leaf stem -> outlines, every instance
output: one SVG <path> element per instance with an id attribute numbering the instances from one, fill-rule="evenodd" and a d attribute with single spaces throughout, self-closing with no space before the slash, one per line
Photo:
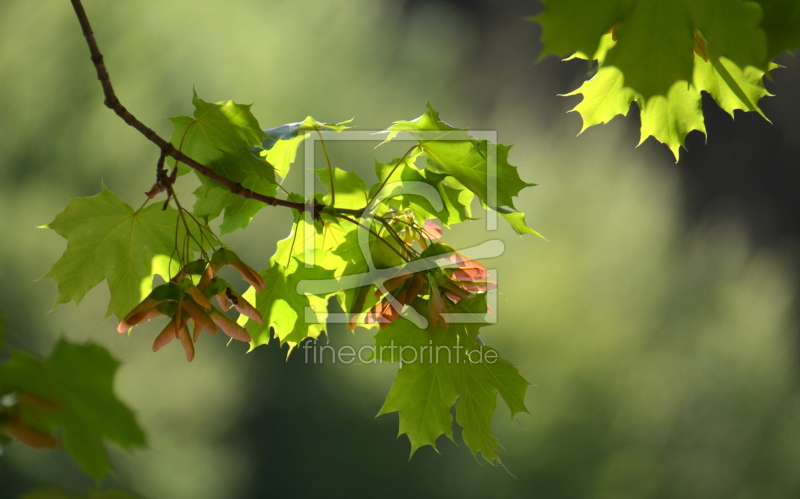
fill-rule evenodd
<path id="1" fill-rule="evenodd" d="M 367 206 L 370 206 L 374 200 L 400 165 L 408 156 L 414 149 L 422 145 L 418 143 L 411 147 L 397 162 L 393 168 L 383 181 L 376 192 L 375 192 L 370 200 L 367 204 Z"/>
<path id="2" fill-rule="evenodd" d="M 325 143 L 322 137 L 321 131 L 317 128 L 317 132 L 320 138 L 320 144 L 326 160 L 329 173 L 330 180 L 331 196 L 331 202 L 330 206 L 333 207 L 335 206 L 335 191 L 334 176 L 332 168 L 330 159 L 326 149 Z"/>
<path id="3" fill-rule="evenodd" d="M 384 218 L 379 218 L 380 221 L 395 241 L 399 244 L 401 248 L 403 248 L 407 251 L 412 254 L 416 254 L 415 250 L 404 242 L 397 234 L 395 230 L 391 227 L 388 221 Z"/>
<path id="4" fill-rule="evenodd" d="M 288 269 L 290 265 L 294 246 L 295 244 L 298 233 L 300 220 L 298 219 L 295 223 L 293 239 L 288 253 L 289 253 L 286 265 L 284 266 Z"/>

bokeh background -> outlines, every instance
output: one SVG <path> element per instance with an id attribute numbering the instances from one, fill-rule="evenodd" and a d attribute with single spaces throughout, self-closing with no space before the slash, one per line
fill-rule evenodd
<path id="1" fill-rule="evenodd" d="M 57 290 L 52 280 L 37 281 L 64 250 L 65 240 L 42 228 L 72 197 L 98 194 L 102 183 L 135 206 L 152 183 L 157 150 L 106 109 L 73 12 L 67 0 L 1 0 L 0 13 L 0 301 L 8 345 L 46 354 L 58 336 L 104 344 L 123 362 L 116 384 L 118 395 L 136 411 L 149 436 L 150 448 L 126 454 L 110 448 L 117 473 L 100 484 L 149 498 L 242 498 L 278 496 L 629 498 L 792 498 L 800 496 L 800 432 L 798 292 L 800 213 L 800 62 L 786 54 L 768 87 L 778 96 L 761 102 L 772 125 L 755 115 L 737 114 L 735 122 L 709 100 L 704 103 L 709 135 L 691 134 L 680 163 L 651 139 L 638 148 L 638 113 L 576 136 L 580 116 L 565 113 L 580 99 L 555 96 L 575 89 L 587 75 L 586 63 L 547 59 L 537 63 L 539 27 L 523 19 L 542 9 L 533 1 L 328 0 L 85 1 L 119 97 L 143 121 L 169 137 L 169 116 L 191 113 L 192 87 L 206 100 L 250 103 L 263 128 L 300 120 L 309 115 L 328 122 L 353 118 L 360 129 L 375 130 L 422 113 L 429 100 L 451 124 L 498 131 L 501 143 L 515 143 L 511 158 L 525 180 L 541 184 L 524 192 L 517 205 L 550 241 L 518 237 L 509 230 L 486 234 L 480 221 L 446 235 L 458 247 L 497 237 L 506 241 L 507 253 L 495 260 L 501 288 L 499 323 L 482 334 L 532 382 L 526 402 L 532 413 L 511 421 L 502 403 L 492 425 L 503 446 L 501 457 L 513 475 L 474 459 L 456 432 L 455 443 L 441 438 L 438 453 L 424 447 L 410 461 L 408 439 L 397 437 L 397 414 L 374 418 L 393 379 L 395 366 L 312 365 L 272 344 L 250 353 L 217 337 L 203 339 L 191 365 L 175 343 L 157 354 L 149 351 L 156 327 L 142 328 L 125 339 L 104 316 L 108 293 L 101 284 L 77 307 L 70 303 L 50 311 Z M 0 498 L 54 486 L 75 495 L 95 487 L 62 451 L 39 452 L 11 444 L 0 457 Z M 250 231 L 233 233 L 227 240 L 254 265 L 264 266 L 290 226 L 290 214 L 267 208 L 258 214 Z M 332 150 L 337 166 L 370 172 L 373 152 L 386 162 L 393 152 L 360 145 Z M 329 338 L 333 345 L 368 343 L 369 333 L 349 334 L 333 327 Z M 191 204 L 191 182 L 181 185 L 182 196 Z"/>

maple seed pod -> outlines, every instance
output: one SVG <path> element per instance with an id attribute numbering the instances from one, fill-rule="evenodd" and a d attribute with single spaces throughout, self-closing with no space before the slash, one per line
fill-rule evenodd
<path id="1" fill-rule="evenodd" d="M 391 293 L 401 285 L 407 280 L 411 278 L 412 274 L 407 274 L 392 278 L 385 281 L 383 287 L 387 293 Z M 375 292 L 374 297 L 380 297 L 383 293 L 379 287 Z"/>
<path id="2" fill-rule="evenodd" d="M 26 425 L 20 420 L 16 420 L 4 424 L 0 424 L 0 432 L 13 438 L 32 448 L 43 449 L 54 449 L 58 447 L 58 441 L 53 436 L 30 427 Z"/>
<path id="3" fill-rule="evenodd" d="M 206 330 L 215 335 L 217 328 L 215 324 L 206 312 L 197 305 L 187 300 L 182 303 L 182 307 L 196 324 L 195 330 L 198 331 Z M 199 332 L 196 332 L 195 341 L 197 336 L 199 336 Z"/>
<path id="4" fill-rule="evenodd" d="M 209 265 L 202 274 L 201 278 L 197 286 L 200 291 L 205 292 L 209 284 L 215 275 L 213 270 Z"/>
<path id="5" fill-rule="evenodd" d="M 370 309 L 366 316 L 365 322 L 369 324 L 374 323 L 379 323 L 382 330 L 399 317 L 400 310 L 396 309 L 393 305 L 391 300 L 386 297 Z M 408 287 L 399 292 L 394 298 L 400 309 L 407 303 Z"/>
<path id="6" fill-rule="evenodd" d="M 265 285 L 262 277 L 253 269 L 245 263 L 232 251 L 225 248 L 220 248 L 214 252 L 210 260 L 210 266 L 215 274 L 222 266 L 229 265 L 238 271 L 243 278 L 260 292 L 263 292 Z"/>
<path id="7" fill-rule="evenodd" d="M 132 327 L 140 323 L 145 322 L 161 314 L 161 312 L 156 308 L 152 308 L 144 313 L 142 313 L 132 316 L 130 314 L 117 326 L 118 333 L 125 333 Z"/>
<path id="8" fill-rule="evenodd" d="M 456 253 L 446 257 L 445 260 L 454 264 L 459 268 L 453 269 L 448 269 L 453 279 L 457 280 L 466 281 L 485 280 L 488 276 L 488 269 L 484 266 L 476 261 L 469 258 L 463 255 Z"/>
<path id="9" fill-rule="evenodd" d="M 208 310 L 212 307 L 210 300 L 204 295 L 201 290 L 194 285 L 186 290 L 186 294 L 190 296 L 199 306 Z"/>
<path id="10" fill-rule="evenodd" d="M 385 305 L 380 312 L 378 320 L 375 321 L 379 323 L 380 328 L 383 329 L 387 327 L 398 317 L 399 317 L 399 313 L 394 309 L 389 302 L 386 302 Z"/>
<path id="11" fill-rule="evenodd" d="M 239 264 L 232 265 L 242 276 L 245 280 L 260 292 L 263 292 L 265 287 L 265 283 L 262 277 L 253 269 L 247 265 L 243 263 Z"/>
<path id="12" fill-rule="evenodd" d="M 438 287 L 435 283 L 431 283 L 431 293 L 429 303 L 429 311 L 431 326 L 435 327 L 440 321 L 445 329 L 449 329 L 449 325 L 441 316 L 442 313 L 447 313 L 447 309 L 444 301 L 439 291 Z"/>
<path id="13" fill-rule="evenodd" d="M 422 234 L 424 238 L 431 239 L 441 239 L 443 235 L 442 228 L 437 223 L 432 220 L 426 220 L 423 224 L 423 229 Z"/>
<path id="14" fill-rule="evenodd" d="M 473 281 L 471 282 L 464 282 L 459 284 L 458 286 L 466 291 L 473 293 L 484 293 L 490 290 L 497 289 L 497 283 L 490 281 Z"/>
<path id="15" fill-rule="evenodd" d="M 55 401 L 27 392 L 18 392 L 17 395 L 20 405 L 25 405 L 35 407 L 42 410 L 50 412 L 56 412 L 61 410 L 61 404 Z"/>
<path id="16" fill-rule="evenodd" d="M 184 327 L 178 330 L 177 335 L 183 346 L 186 354 L 187 361 L 192 362 L 195 356 L 195 352 L 194 345 L 190 336 L 188 329 L 184 322 Z"/>
<path id="17" fill-rule="evenodd" d="M 259 311 L 234 289 L 230 287 L 226 287 L 226 296 L 228 300 L 238 312 L 244 315 L 260 324 L 263 324 L 263 318 Z"/>
<path id="18" fill-rule="evenodd" d="M 123 333 L 135 325 L 152 318 L 162 313 L 156 309 L 163 303 L 169 301 L 179 301 L 181 293 L 180 288 L 177 284 L 169 282 L 161 285 L 154 288 L 148 296 L 125 316 L 118 326 L 118 332 Z"/>
<path id="19" fill-rule="evenodd" d="M 421 291 L 424 285 L 424 280 L 423 276 L 419 273 L 415 273 L 412 278 L 407 290 L 406 297 L 406 304 L 412 304 Z"/>
<path id="20" fill-rule="evenodd" d="M 369 292 L 370 286 L 363 286 L 358 289 L 354 302 L 350 310 L 350 318 L 348 322 L 348 328 L 353 331 L 358 323 L 358 318 L 363 310 L 368 292 Z"/>
<path id="21" fill-rule="evenodd" d="M 214 297 L 217 302 L 217 303 L 221 309 L 225 312 L 229 311 L 230 305 L 230 301 L 224 296 L 220 294 L 218 294 L 214 296 Z"/>
<path id="22" fill-rule="evenodd" d="M 193 331 L 192 335 L 192 339 L 195 344 L 198 340 L 203 330 L 203 329 L 200 325 L 195 322 Z M 214 334 L 216 333 L 211 333 Z"/>
<path id="23" fill-rule="evenodd" d="M 369 324 L 378 323 L 382 329 L 389 325 L 398 315 L 388 300 L 384 299 L 377 303 L 369 310 L 365 316 L 365 323 Z"/>
<path id="24" fill-rule="evenodd" d="M 456 285 L 451 281 L 448 280 L 441 285 L 447 289 L 446 294 L 451 297 L 452 300 L 457 303 L 461 299 L 467 297 L 470 293 L 466 290 Z"/>
<path id="25" fill-rule="evenodd" d="M 209 313 L 209 315 L 213 321 L 225 334 L 234 339 L 248 343 L 252 340 L 247 330 L 225 315 L 213 308 Z"/>
<path id="26" fill-rule="evenodd" d="M 177 327 L 177 323 L 174 317 L 161 332 L 156 338 L 153 345 L 153 351 L 156 352 L 166 345 L 170 343 L 178 337 Z M 185 322 L 180 326 L 185 328 Z"/>

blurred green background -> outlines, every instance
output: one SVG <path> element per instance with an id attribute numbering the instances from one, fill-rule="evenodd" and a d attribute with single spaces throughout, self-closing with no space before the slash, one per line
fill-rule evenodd
<path id="1" fill-rule="evenodd" d="M 323 0 L 85 1 L 119 98 L 138 117 L 168 138 L 172 127 L 164 117 L 191 113 L 192 87 L 205 100 L 250 103 L 263 128 L 313 117 L 330 123 L 354 117 L 359 129 L 380 130 L 395 120 L 418 117 L 429 100 L 450 124 L 498 131 L 500 142 L 517 144 L 510 157 L 524 180 L 541 184 L 524 192 L 517 205 L 551 242 L 518 237 L 507 229 L 485 234 L 480 220 L 445 235 L 458 248 L 498 237 L 506 241 L 506 254 L 494 260 L 500 285 L 499 323 L 482 334 L 532 382 L 526 402 L 532 413 L 512 422 L 501 403 L 493 425 L 503 447 L 501 458 L 516 478 L 473 458 L 457 433 L 456 443 L 440 440 L 440 455 L 424 447 L 409 462 L 407 438 L 397 438 L 397 416 L 374 418 L 392 381 L 395 366 L 308 365 L 271 344 L 244 356 L 246 348 L 213 336 L 201 341 L 196 361 L 189 365 L 177 343 L 154 355 L 150 350 L 156 326 L 141 327 L 126 340 L 104 316 L 108 291 L 101 284 L 77 308 L 71 303 L 49 311 L 57 293 L 53 281 L 36 281 L 62 253 L 66 243 L 52 232 L 35 228 L 51 221 L 71 197 L 97 194 L 102 184 L 136 206 L 152 182 L 158 151 L 105 107 L 75 16 L 67 0 L 3 0 L 0 7 L 0 302 L 8 344 L 46 354 L 58 336 L 102 343 L 124 362 L 115 385 L 119 396 L 135 410 L 149 437 L 150 448 L 126 454 L 110 449 L 117 473 L 100 484 L 151 498 L 245 498 L 275 495 L 594 498 L 791 498 L 800 496 L 800 409 L 797 338 L 797 223 L 777 215 L 773 232 L 753 231 L 765 206 L 702 181 L 748 171 L 754 184 L 772 173 L 758 143 L 739 140 L 724 169 L 691 161 L 730 142 L 710 123 L 711 146 L 694 136 L 687 159 L 675 166 L 667 149 L 649 142 L 637 149 L 636 116 L 576 136 L 581 118 L 565 114 L 576 102 L 555 96 L 576 88 L 587 66 L 548 59 L 536 65 L 538 27 L 522 20 L 540 9 L 534 2 Z M 0 497 L 13 497 L 36 488 L 56 486 L 76 495 L 94 487 L 62 451 L 40 453 L 12 443 L 0 457 Z M 772 128 L 745 116 L 726 128 L 753 129 L 783 144 L 797 143 L 797 60 L 773 81 Z M 290 214 L 265 208 L 249 230 L 226 239 L 254 266 L 265 266 L 277 241 L 289 234 Z M 347 158 L 345 148 L 332 150 L 335 165 L 364 172 L 371 169 L 372 144 Z M 334 328 L 333 345 L 370 341 L 363 329 L 355 338 Z M 187 204 L 192 204 L 191 182 L 180 187 Z M 763 199 L 797 194 L 767 190 Z M 384 162 L 393 155 L 377 149 Z"/>

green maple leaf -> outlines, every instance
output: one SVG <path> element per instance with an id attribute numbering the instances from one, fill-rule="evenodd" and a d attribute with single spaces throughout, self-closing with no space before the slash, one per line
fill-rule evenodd
<path id="1" fill-rule="evenodd" d="M 272 274 L 277 274 L 279 269 L 288 266 L 290 271 L 296 268 L 298 261 L 303 268 L 306 264 L 313 264 L 315 269 L 325 269 L 330 277 L 337 279 L 349 278 L 348 283 L 354 284 L 341 291 L 339 286 L 322 293 L 321 297 L 336 293 L 343 310 L 348 312 L 352 310 L 360 289 L 373 283 L 367 274 L 370 270 L 358 240 L 358 226 L 346 221 L 326 224 L 321 231 L 317 231 L 315 226 L 306 223 L 302 220 L 298 220 L 289 236 L 278 242 L 276 252 L 271 261 L 272 266 L 279 266 Z M 385 243 L 377 240 L 374 236 L 369 235 L 369 246 L 375 249 L 372 253 L 374 266 L 386 262 L 386 258 L 390 259 L 389 264 L 396 264 L 396 255 L 387 248 L 378 248 Z M 358 313 L 379 301 L 374 295 L 365 296 Z M 320 330 L 313 329 L 308 336 L 317 337 Z M 318 318 L 322 316 L 322 303 L 318 301 L 319 307 Z M 310 252 L 305 251 L 307 247 L 315 249 Z"/>
<path id="2" fill-rule="evenodd" d="M 296 214 L 296 222 L 289 236 L 277 243 L 277 250 L 271 259 L 271 263 L 279 263 L 284 266 L 291 266 L 294 259 L 304 263 L 308 263 L 336 272 L 336 277 L 340 276 L 347 262 L 340 255 L 343 248 L 355 249 L 345 243 L 348 233 L 354 230 L 355 226 L 343 220 L 342 224 L 334 223 L 327 224 L 318 232 L 316 224 L 307 224 L 302 218 L 303 214 Z M 307 255 L 306 248 L 315 248 Z M 355 257 L 354 252 L 350 251 L 351 256 Z"/>
<path id="3" fill-rule="evenodd" d="M 172 144 L 188 156 L 203 164 L 207 164 L 212 160 L 219 158 L 223 152 L 236 152 L 242 149 L 259 146 L 266 136 L 259 126 L 258 122 L 251 112 L 250 105 L 237 104 L 232 101 L 216 103 L 209 103 L 199 98 L 195 92 L 192 100 L 195 110 L 193 117 L 183 116 L 170 118 L 173 124 Z M 174 164 L 174 160 L 170 159 L 170 164 Z"/>
<path id="4" fill-rule="evenodd" d="M 618 29 L 619 40 L 614 48 L 609 51 L 604 64 L 619 68 L 625 76 L 626 84 L 648 98 L 654 95 L 664 95 L 676 80 L 691 80 L 694 37 L 690 24 L 686 21 L 689 14 L 686 2 L 679 1 L 663 2 L 639 1 L 634 3 L 632 10 L 621 23 Z"/>
<path id="5" fill-rule="evenodd" d="M 385 232 L 381 233 L 382 227 L 376 224 L 371 228 L 383 238 L 378 238 L 372 232 L 366 235 L 367 239 L 366 248 L 362 248 L 359 238 L 359 232 L 366 229 L 359 227 L 355 227 L 346 233 L 341 243 L 333 250 L 333 254 L 344 262 L 343 268 L 335 276 L 347 284 L 337 297 L 342 308 L 347 313 L 358 314 L 368 309 L 378 302 L 380 298 L 369 292 L 373 285 L 381 284 L 382 280 L 378 275 L 373 272 L 377 269 L 387 269 L 403 265 L 406 261 L 397 254 L 401 251 L 398 243 Z M 369 221 L 361 218 L 361 223 L 366 227 Z M 369 325 L 361 325 L 369 328 Z"/>
<path id="6" fill-rule="evenodd" d="M 426 169 L 422 170 L 416 167 L 414 163 L 421 156 L 422 150 L 405 158 L 395 159 L 387 163 L 383 163 L 376 160 L 375 168 L 379 181 L 370 188 L 369 194 L 370 198 L 374 196 L 382 183 L 386 182 L 381 195 L 391 201 L 386 201 L 402 210 L 411 209 L 418 220 L 437 218 L 446 226 L 473 219 L 470 205 L 475 194 L 451 177 Z M 420 182 L 432 186 L 438 194 L 430 199 L 424 195 L 406 194 L 392 195 L 392 184 L 397 182 L 408 183 Z M 442 203 L 442 208 L 438 210 L 431 205 L 438 200 Z"/>
<path id="7" fill-rule="evenodd" d="M 632 89 L 624 86 L 624 78 L 621 72 L 613 67 L 604 66 L 600 68 L 593 77 L 585 82 L 577 89 L 561 96 L 583 95 L 582 101 L 569 112 L 577 112 L 581 115 L 583 124 L 579 134 L 594 125 L 607 123 L 618 115 L 626 116 L 630 108 L 631 103 L 636 99 L 637 93 Z"/>
<path id="8" fill-rule="evenodd" d="M 691 81 L 693 69 L 693 49 L 695 42 L 695 31 L 701 33 L 714 57 L 726 57 L 739 67 L 751 66 L 767 69 L 767 38 L 760 25 L 761 9 L 756 3 L 740 0 L 689 0 L 665 2 L 655 2 L 647 0 L 600 0 L 593 2 L 578 0 L 545 0 L 545 11 L 535 19 L 542 25 L 543 55 L 556 54 L 563 57 L 578 52 L 595 58 L 603 35 L 613 27 L 618 40 L 615 46 L 607 50 L 603 64 L 616 67 L 625 75 L 626 84 L 647 100 L 654 95 L 666 95 L 677 80 Z"/>
<path id="9" fill-rule="evenodd" d="M 765 115 L 758 106 L 759 99 L 772 95 L 765 88 L 763 84 L 764 72 L 752 66 L 742 69 L 731 61 L 724 58 L 716 59 L 712 58 L 706 62 L 702 58 L 696 57 L 693 84 L 696 90 L 708 92 L 720 107 L 734 118 L 734 110 L 751 111 L 756 112 L 766 119 Z M 779 68 L 774 64 L 770 64 L 769 70 Z"/>
<path id="10" fill-rule="evenodd" d="M 367 203 L 366 183 L 356 173 L 347 171 L 337 168 L 332 168 L 335 197 L 335 207 L 349 209 L 360 209 L 365 207 Z M 327 168 L 314 170 L 329 194 L 323 198 L 323 202 L 327 205 L 331 205 L 331 173 Z"/>
<path id="11" fill-rule="evenodd" d="M 137 212 L 104 186 L 102 192 L 92 197 L 72 198 L 63 212 L 43 228 L 49 228 L 68 240 L 67 248 L 62 256 L 43 277 L 55 279 L 59 292 L 55 305 L 72 301 L 79 303 L 88 291 L 106 278 L 111 296 L 107 314 L 122 318 L 151 291 L 153 275 L 159 274 L 166 278 L 177 270 L 177 263 L 171 258 L 177 243 L 181 248 L 186 236 L 184 225 L 178 223 L 178 212 L 170 207 L 162 211 L 160 204 L 149 206 Z M 190 253 L 198 247 L 190 242 Z"/>
<path id="12" fill-rule="evenodd" d="M 301 122 L 291 123 L 263 130 L 267 137 L 262 140 L 261 147 L 255 149 L 260 150 L 259 154 L 274 166 L 277 174 L 282 178 L 286 178 L 290 168 L 296 157 L 297 150 L 302 142 L 307 136 L 307 132 L 325 130 L 330 130 L 338 132 L 348 128 L 345 124 L 353 120 L 332 124 L 320 122 L 309 116 Z"/>
<path id="13" fill-rule="evenodd" d="M 297 288 L 300 281 L 309 280 L 329 281 L 341 275 L 347 263 L 332 250 L 342 247 L 347 231 L 339 225 L 329 223 L 318 233 L 314 224 L 306 224 L 301 214 L 295 214 L 295 224 L 290 235 L 277 243 L 277 251 L 270 260 L 270 267 L 260 273 L 265 282 L 265 288 L 262 293 L 250 288 L 243 296 L 257 308 L 264 319 L 264 325 L 248 320 L 246 316 L 240 316 L 239 323 L 246 326 L 252 337 L 251 349 L 269 342 L 273 335 L 279 339 L 280 343 L 289 345 L 289 353 L 306 338 L 317 338 L 324 331 L 327 314 L 327 300 L 336 290 L 305 294 L 298 293 Z M 313 309 L 313 315 L 307 322 L 306 307 Z M 294 199 L 303 199 L 298 195 L 290 195 Z M 306 252 L 307 245 L 314 250 Z"/>
<path id="14" fill-rule="evenodd" d="M 438 114 L 429 103 L 426 112 L 417 119 L 410 121 L 399 121 L 388 128 L 387 141 L 396 137 L 399 132 L 409 132 L 418 139 L 419 145 L 427 159 L 426 169 L 452 178 L 477 196 L 485 206 L 514 208 L 513 200 L 523 188 L 536 185 L 522 181 L 516 168 L 508 163 L 508 154 L 512 146 L 500 144 L 491 144 L 487 141 L 476 139 L 468 135 L 464 130 L 453 127 L 439 118 Z"/>
<path id="15" fill-rule="evenodd" d="M 232 102 L 209 103 L 199 98 L 195 92 L 193 97 L 194 117 L 182 116 L 171 118 L 173 125 L 172 143 L 189 157 L 207 166 L 220 175 L 260 194 L 274 196 L 278 190 L 274 168 L 269 162 L 255 156 L 250 149 L 262 145 L 262 140 L 267 137 L 250 111 L 250 105 L 243 105 Z M 204 218 L 207 222 L 226 212 L 220 230 L 223 235 L 239 228 L 244 229 L 264 204 L 232 193 L 212 180 L 198 174 L 202 184 L 194 193 L 197 199 L 193 210 L 195 215 Z"/>
<path id="16" fill-rule="evenodd" d="M 496 408 L 496 399 L 498 392 L 510 409 L 512 417 L 519 412 L 527 412 L 524 399 L 528 383 L 509 362 L 499 357 L 495 350 L 478 342 L 476 338 L 481 324 L 451 324 L 448 330 L 441 325 L 420 329 L 408 320 L 399 318 L 375 336 L 377 356 L 383 360 L 402 363 L 379 415 L 397 411 L 400 417 L 399 434 L 406 434 L 410 440 L 412 457 L 418 448 L 428 444 L 436 449 L 436 441 L 442 434 L 453 439 L 451 409 L 455 404 L 457 422 L 463 427 L 463 439 L 474 454 L 480 453 L 489 463 L 500 463 L 497 438 L 492 434 L 490 427 L 491 418 Z M 464 313 L 485 310 L 485 296 L 454 306 L 454 311 Z M 414 304 L 416 310 L 426 316 L 424 302 L 419 301 Z M 484 361 L 471 362 L 467 353 L 475 359 Z"/>
<path id="17" fill-rule="evenodd" d="M 595 54 L 600 44 L 600 38 L 625 14 L 633 0 L 624 1 L 614 0 L 599 0 L 587 2 L 583 0 L 541 0 L 545 7 L 544 11 L 534 19 L 542 26 L 542 36 L 543 48 L 540 58 L 552 54 L 562 57 L 566 57 L 577 52 L 591 56 Z"/>
<path id="18" fill-rule="evenodd" d="M 279 340 L 281 345 L 289 344 L 289 353 L 306 338 L 317 338 L 324 331 L 327 314 L 327 295 L 305 295 L 297 292 L 297 284 L 303 280 L 331 280 L 335 272 L 319 267 L 308 268 L 301 262 L 293 260 L 288 268 L 274 261 L 269 268 L 260 273 L 265 283 L 264 292 L 257 292 L 252 288 L 243 296 L 254 304 L 264 319 L 264 325 L 248 320 L 243 315 L 240 322 L 245 324 L 252 337 L 251 349 L 269 342 L 273 333 Z M 305 310 L 310 307 L 313 311 L 314 318 L 307 317 Z"/>
<path id="19" fill-rule="evenodd" d="M 108 440 L 125 449 L 145 446 L 145 435 L 139 427 L 131 410 L 115 397 L 113 389 L 113 379 L 119 364 L 102 346 L 92 344 L 76 345 L 61 339 L 45 362 L 26 352 L 17 351 L 8 362 L 0 366 L 0 393 L 17 392 L 29 393 L 57 404 L 57 410 L 47 410 L 27 404 L 20 404 L 23 418 L 28 425 L 49 433 L 62 429 L 61 443 L 85 472 L 97 480 L 110 471 L 110 463 L 102 442 Z"/>
<path id="20" fill-rule="evenodd" d="M 487 141 L 476 142 L 458 141 L 433 141 L 424 143 L 423 148 L 428 158 L 428 169 L 450 175 L 475 194 L 488 207 L 514 207 L 513 200 L 523 188 L 536 185 L 521 180 L 516 167 L 511 166 L 507 161 L 508 153 L 511 147 L 496 143 L 496 171 L 492 174 L 488 168 L 489 149 Z M 489 184 L 493 184 L 496 188 L 493 193 L 489 191 Z"/>
<path id="21" fill-rule="evenodd" d="M 733 116 L 735 110 L 753 111 L 765 116 L 758 106 L 758 101 L 769 94 L 763 86 L 763 74 L 777 66 L 768 61 L 778 53 L 800 47 L 800 7 L 794 0 L 686 0 L 671 2 L 656 2 L 641 0 L 601 0 L 594 2 L 579 0 L 545 0 L 545 12 L 535 19 L 543 26 L 544 53 L 598 60 L 599 68 L 595 76 L 569 95 L 583 94 L 584 100 L 574 108 L 583 118 L 583 130 L 596 124 L 606 123 L 618 115 L 626 115 L 633 101 L 642 109 L 641 143 L 650 135 L 668 146 L 677 159 L 686 135 L 694 129 L 706 133 L 699 92 L 706 91 L 715 99 L 720 107 Z"/>
<path id="22" fill-rule="evenodd" d="M 263 143 L 268 143 L 269 148 L 258 152 L 264 159 L 274 166 L 277 175 L 281 178 L 286 178 L 290 169 L 291 165 L 294 161 L 300 144 L 305 138 L 305 134 L 301 134 L 285 140 L 274 140 L 264 139 Z"/>
<path id="23" fill-rule="evenodd" d="M 679 148 L 684 142 L 686 135 L 694 130 L 705 132 L 700 93 L 687 82 L 683 81 L 676 81 L 665 96 L 656 95 L 647 100 L 642 108 L 642 100 L 638 101 L 641 108 L 641 128 L 640 145 L 650 136 L 652 136 L 668 146 L 675 156 L 676 162 L 679 158 Z"/>
<path id="24" fill-rule="evenodd" d="M 547 241 L 547 239 L 539 233 L 528 226 L 525 220 L 525 213 L 501 208 L 497 208 L 496 210 L 505 221 L 519 234 L 531 234 Z"/>
<path id="25" fill-rule="evenodd" d="M 216 218 L 224 211 L 224 217 L 220 229 L 221 234 L 229 233 L 239 228 L 246 229 L 255 214 L 266 205 L 262 202 L 246 198 L 232 192 L 207 177 L 201 176 L 201 186 L 193 193 L 197 199 L 193 209 L 194 216 L 203 217 L 206 221 Z M 255 156 L 247 149 L 238 149 L 233 152 L 222 151 L 218 157 L 208 162 L 208 166 L 221 175 L 259 194 L 274 196 L 277 192 L 278 185 L 275 179 L 275 173 L 271 164 Z"/>
<path id="26" fill-rule="evenodd" d="M 618 115 L 627 115 L 631 103 L 636 102 L 641 109 L 641 133 L 640 144 L 650 136 L 668 146 L 678 161 L 680 148 L 684 143 L 686 135 L 695 129 L 706 134 L 700 91 L 706 91 L 715 99 L 718 105 L 732 116 L 736 110 L 755 111 L 766 118 L 758 106 L 759 99 L 769 95 L 763 84 L 764 72 L 752 66 L 742 69 L 726 58 L 716 58 L 712 55 L 708 60 L 695 56 L 692 82 L 676 81 L 665 96 L 657 95 L 647 99 L 626 85 L 625 77 L 620 70 L 612 66 L 601 66 L 594 77 L 566 96 L 582 95 L 584 100 L 571 110 L 580 113 L 583 121 L 581 132 L 594 125 L 606 123 Z M 613 46 L 610 35 L 606 35 L 607 46 Z M 777 65 L 770 65 L 768 69 L 774 69 Z"/>
<path id="27" fill-rule="evenodd" d="M 427 111 L 419 117 L 412 120 L 403 120 L 395 121 L 387 130 L 387 136 L 384 143 L 394 139 L 401 132 L 410 132 L 412 136 L 421 137 L 416 132 L 440 132 L 434 136 L 440 140 L 475 140 L 468 134 L 466 129 L 457 128 L 451 125 L 440 118 L 438 112 L 434 110 L 431 104 L 426 104 Z"/>

